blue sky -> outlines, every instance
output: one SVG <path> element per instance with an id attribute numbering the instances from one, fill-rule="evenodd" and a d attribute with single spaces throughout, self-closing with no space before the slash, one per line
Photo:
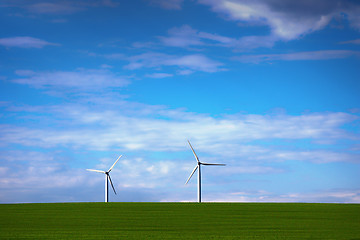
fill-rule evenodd
<path id="1" fill-rule="evenodd" d="M 203 201 L 257 202 L 360 202 L 360 73 L 360 2 L 347 0 L 294 1 L 280 0 L 267 1 L 223 0 L 144 0 L 125 1 L 107 0 L 73 1 L 1 0 L 0 5 L 0 148 L 0 203 L 30 202 L 103 201 L 104 180 L 101 174 L 86 171 L 87 168 L 107 170 L 121 153 L 122 157 L 112 172 L 112 178 L 118 194 L 110 193 L 110 201 L 197 201 L 197 178 L 184 185 L 196 162 L 186 141 L 190 140 L 201 160 L 206 162 L 227 163 L 226 167 L 203 167 Z"/>

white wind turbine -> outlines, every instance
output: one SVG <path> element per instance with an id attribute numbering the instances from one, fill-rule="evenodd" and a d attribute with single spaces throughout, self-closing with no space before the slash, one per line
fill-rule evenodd
<path id="1" fill-rule="evenodd" d="M 211 165 L 224 166 L 227 164 L 218 164 L 210 163 L 200 162 L 198 157 L 188 139 L 188 142 L 195 157 L 197 161 L 197 164 L 190 175 L 186 183 L 184 184 L 187 184 L 192 176 L 197 169 L 198 171 L 198 201 L 200 204 L 201 200 L 201 165 Z"/>
<path id="2" fill-rule="evenodd" d="M 97 170 L 89 169 L 85 169 L 89 171 L 97 172 L 105 174 L 105 202 L 108 202 L 108 181 L 110 181 L 112 187 L 115 194 L 116 194 L 116 192 L 112 182 L 111 178 L 109 174 L 117 162 L 118 162 L 122 155 L 120 155 L 118 159 L 115 162 L 109 169 L 108 171 Z"/>

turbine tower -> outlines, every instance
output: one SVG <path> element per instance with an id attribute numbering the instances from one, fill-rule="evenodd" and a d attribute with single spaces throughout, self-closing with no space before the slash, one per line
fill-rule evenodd
<path id="1" fill-rule="evenodd" d="M 210 163 L 200 162 L 198 157 L 195 152 L 189 140 L 188 141 L 188 142 L 194 155 L 196 160 L 197 160 L 197 164 L 190 175 L 186 183 L 184 184 L 187 184 L 195 172 L 197 169 L 198 171 L 198 202 L 201 203 L 201 165 L 211 165 L 224 166 L 227 164 L 220 164 Z"/>
<path id="2" fill-rule="evenodd" d="M 111 179 L 110 174 L 111 171 L 117 162 L 118 162 L 122 155 L 120 155 L 113 165 L 110 167 L 108 171 L 97 170 L 91 169 L 85 169 L 89 171 L 97 172 L 105 174 L 105 202 L 108 202 L 109 197 L 108 196 L 108 182 L 110 181 L 112 188 L 115 194 L 116 194 L 116 192 Z"/>

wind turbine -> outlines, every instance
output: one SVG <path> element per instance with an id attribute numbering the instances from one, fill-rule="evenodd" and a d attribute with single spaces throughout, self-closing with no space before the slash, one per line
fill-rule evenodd
<path id="1" fill-rule="evenodd" d="M 85 169 L 89 171 L 97 172 L 105 174 L 105 202 L 108 202 L 108 181 L 110 181 L 112 188 L 115 194 L 116 194 L 116 192 L 111 179 L 110 174 L 109 174 L 117 162 L 118 162 L 122 155 L 120 155 L 113 165 L 110 167 L 108 171 L 97 170 L 91 169 Z"/>
<path id="2" fill-rule="evenodd" d="M 186 183 L 184 184 L 187 184 L 195 172 L 197 169 L 198 171 L 198 202 L 201 203 L 201 165 L 211 165 L 224 166 L 227 164 L 220 164 L 210 163 L 200 162 L 198 157 L 195 152 L 189 140 L 188 141 L 188 142 L 194 155 L 196 160 L 197 160 L 197 164 L 190 175 Z"/>

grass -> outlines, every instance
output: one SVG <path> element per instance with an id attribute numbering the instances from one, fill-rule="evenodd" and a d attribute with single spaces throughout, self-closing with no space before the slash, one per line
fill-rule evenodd
<path id="1" fill-rule="evenodd" d="M 49 203 L 47 204 L 0 204 L 0 239 L 337 239 L 360 240 L 360 204 L 313 204 L 291 203 L 145 203 Z"/>

